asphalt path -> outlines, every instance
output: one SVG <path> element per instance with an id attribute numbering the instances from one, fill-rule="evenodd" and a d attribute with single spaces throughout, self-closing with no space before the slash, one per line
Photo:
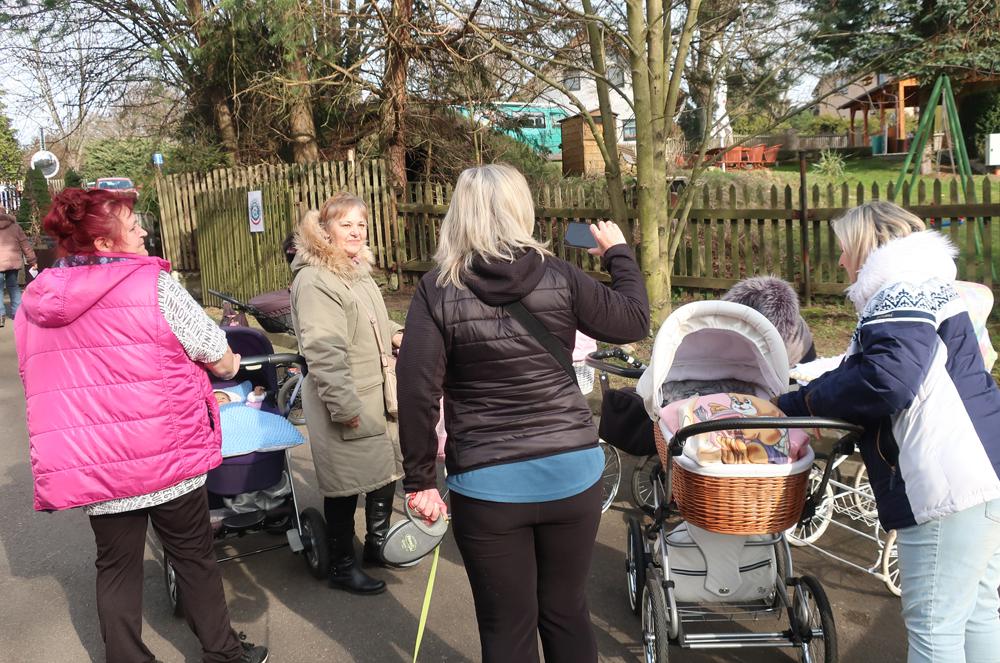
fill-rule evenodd
<path id="1" fill-rule="evenodd" d="M 35 663 L 104 661 L 94 597 L 94 541 L 86 517 L 80 512 L 49 514 L 34 512 L 22 389 L 17 373 L 12 324 L 0 331 L 0 598 L 0 662 Z M 389 591 L 375 597 L 359 597 L 330 589 L 309 575 L 303 559 L 285 548 L 222 564 L 225 586 L 234 625 L 251 640 L 271 647 L 273 663 L 410 661 L 430 565 L 428 560 L 408 570 L 374 569 L 371 573 L 387 582 Z M 837 626 L 841 661 L 905 661 L 905 636 L 899 612 L 899 602 L 878 579 L 806 549 L 794 550 L 796 573 L 809 572 L 820 579 L 833 605 Z M 602 662 L 641 661 L 641 622 L 629 611 L 625 596 L 624 565 L 625 518 L 637 511 L 630 505 L 628 479 L 634 460 L 624 458 L 625 478 L 617 501 L 602 519 L 587 589 Z M 420 661 L 480 661 L 472 598 L 458 551 L 449 535 L 443 546 Z M 163 581 L 162 557 L 154 536 L 149 534 L 145 562 L 144 639 L 160 661 L 200 661 L 198 644 L 182 619 L 172 616 Z M 716 650 L 708 653 L 673 649 L 673 659 L 695 663 L 722 661 L 798 661 L 790 651 L 769 649 Z M 822 538 L 824 546 L 867 567 L 875 563 L 876 544 L 832 527 Z M 292 470 L 301 508 L 320 505 L 308 449 L 300 446 L 293 454 Z M 279 539 L 263 533 L 219 545 L 220 553 L 280 543 Z M 722 624 L 719 630 L 779 630 L 785 626 L 768 618 L 756 624 Z M 358 510 L 358 530 L 363 531 L 363 512 Z"/>

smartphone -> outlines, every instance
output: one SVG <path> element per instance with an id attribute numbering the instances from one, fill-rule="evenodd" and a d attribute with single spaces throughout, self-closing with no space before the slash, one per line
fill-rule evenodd
<path id="1" fill-rule="evenodd" d="M 597 243 L 589 228 L 591 224 L 578 222 L 570 222 L 567 227 L 566 233 L 564 239 L 564 245 L 571 247 L 584 249 L 597 248 Z"/>

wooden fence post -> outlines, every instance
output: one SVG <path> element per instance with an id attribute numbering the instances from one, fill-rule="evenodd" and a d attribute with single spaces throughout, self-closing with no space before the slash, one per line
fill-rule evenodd
<path id="1" fill-rule="evenodd" d="M 800 203 L 800 249 L 802 258 L 801 265 L 803 281 L 803 298 L 806 306 L 811 306 L 812 300 L 810 257 L 808 225 L 807 165 L 805 151 L 798 151 L 800 182 L 800 189 L 799 193 Z"/>

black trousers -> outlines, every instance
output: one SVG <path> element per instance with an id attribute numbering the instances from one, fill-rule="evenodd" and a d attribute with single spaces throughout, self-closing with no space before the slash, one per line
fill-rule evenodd
<path id="1" fill-rule="evenodd" d="M 474 599 L 484 663 L 534 663 L 538 661 L 537 634 L 541 639 L 546 663 L 596 663 L 597 651 L 585 590 L 601 513 L 601 486 L 599 480 L 594 486 L 575 496 L 556 501 L 524 504 L 489 502 L 451 493 L 452 528 L 470 581 Z"/>
<path id="2" fill-rule="evenodd" d="M 107 663 L 150 663 L 155 658 L 142 641 L 142 608 L 143 566 L 147 521 L 151 523 L 174 568 L 187 622 L 201 643 L 204 663 L 235 663 L 242 655 L 241 643 L 231 626 L 222 583 L 222 577 L 214 555 L 206 489 L 202 487 L 164 504 L 140 510 L 90 517 L 97 547 L 97 606 Z"/>

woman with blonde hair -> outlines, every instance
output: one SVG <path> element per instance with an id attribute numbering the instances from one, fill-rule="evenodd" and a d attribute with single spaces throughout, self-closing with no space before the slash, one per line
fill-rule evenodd
<path id="1" fill-rule="evenodd" d="M 316 472 L 328 527 L 332 557 L 330 586 L 361 594 L 380 593 L 386 584 L 369 576 L 356 563 L 354 544 L 354 518 L 359 494 L 365 493 L 366 530 L 364 560 L 381 564 L 380 548 L 388 530 L 396 481 L 403 476 L 397 424 L 388 414 L 383 388 L 383 360 L 402 339 L 402 327 L 389 319 L 379 288 L 370 274 L 374 259 L 367 245 L 368 208 L 362 200 L 345 192 L 331 196 L 320 211 L 311 211 L 302 219 L 295 238 L 296 254 L 291 266 L 294 276 L 291 293 L 293 322 L 301 353 L 310 369 L 303 387 L 303 405 Z"/>
<path id="2" fill-rule="evenodd" d="M 607 287 L 551 253 L 532 236 L 535 221 L 532 197 L 523 175 L 508 165 L 489 165 L 466 169 L 459 178 L 441 229 L 435 268 L 422 278 L 409 308 L 406 335 L 398 363 L 401 437 L 409 505 L 431 522 L 448 514 L 436 486 L 437 424 L 442 393 L 447 437 L 445 453 L 455 537 L 472 587 L 484 662 L 538 662 L 537 640 L 540 634 L 546 662 L 591 663 L 598 659 L 585 590 L 601 508 L 600 478 L 604 462 L 590 410 L 575 380 L 569 357 L 577 330 L 599 340 L 615 343 L 631 342 L 648 334 L 649 307 L 640 271 L 622 233 L 613 222 L 601 222 L 590 227 L 598 247 L 592 249 L 612 278 Z"/>
<path id="3" fill-rule="evenodd" d="M 859 321 L 843 364 L 798 391 L 779 397 L 776 405 L 789 416 L 819 416 L 841 418 L 866 427 L 860 446 L 877 504 L 881 525 L 887 530 L 896 528 L 903 617 L 908 631 L 909 661 L 946 663 L 996 661 L 1000 646 L 1000 418 L 1000 391 L 985 366 L 968 308 L 956 289 L 956 248 L 942 235 L 926 228 L 919 218 L 889 202 L 873 201 L 852 209 L 832 224 L 843 250 L 840 262 L 852 283 L 846 292 L 859 313 Z"/>

